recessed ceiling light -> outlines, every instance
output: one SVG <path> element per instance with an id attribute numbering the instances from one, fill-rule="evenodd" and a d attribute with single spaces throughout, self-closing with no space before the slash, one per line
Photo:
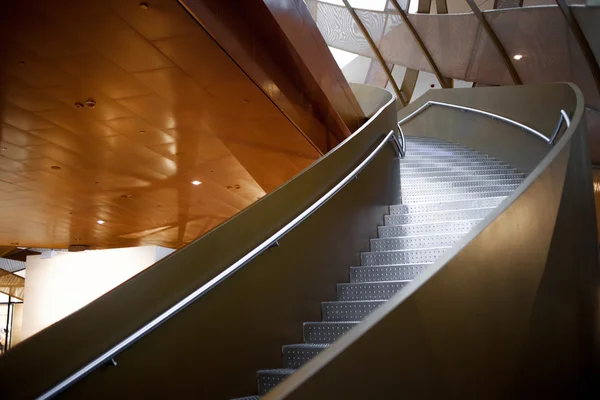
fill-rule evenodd
<path id="1" fill-rule="evenodd" d="M 1 148 L 2 151 L 6 151 L 8 148 L 3 146 Z"/>
<path id="2" fill-rule="evenodd" d="M 516 60 L 519 60 L 523 58 L 523 55 L 519 54 L 517 54 L 512 57 Z"/>
<path id="3" fill-rule="evenodd" d="M 50 168 L 54 170 L 59 170 L 63 169 L 61 167 L 56 165 L 52 165 Z"/>
<path id="4" fill-rule="evenodd" d="M 106 222 L 102 220 L 98 220 L 97 223 L 101 225 L 102 225 Z"/>
<path id="5" fill-rule="evenodd" d="M 140 129 L 139 134 L 143 134 L 142 135 L 146 133 L 146 131 L 145 130 L 141 130 Z"/>
<path id="6" fill-rule="evenodd" d="M 195 180 L 191 182 L 193 185 L 197 186 L 201 184 L 202 184 L 202 182 L 197 180 Z"/>
<path id="7" fill-rule="evenodd" d="M 144 10 L 146 10 L 150 7 L 149 6 L 147 3 L 143 2 L 139 4 L 139 7 Z"/>

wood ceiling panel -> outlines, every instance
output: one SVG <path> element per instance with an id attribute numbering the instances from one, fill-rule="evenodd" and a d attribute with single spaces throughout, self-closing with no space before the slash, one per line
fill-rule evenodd
<path id="1" fill-rule="evenodd" d="M 45 119 L 40 117 L 33 113 L 9 103 L 6 103 L 2 111 L 3 117 L 3 121 L 8 124 L 25 131 L 31 130 L 44 129 L 54 127 L 54 125 Z"/>
<path id="2" fill-rule="evenodd" d="M 74 35 L 85 32 L 80 38 L 84 42 L 124 71 L 128 73 L 154 69 L 171 67 L 173 63 L 136 31 L 115 14 L 106 12 L 98 14 L 85 18 L 66 20 L 66 28 Z"/>
<path id="3" fill-rule="evenodd" d="M 50 121 L 60 127 L 88 138 L 97 137 L 99 138 L 109 136 L 114 136 L 120 133 L 107 126 L 90 118 L 90 110 L 83 108 L 79 109 L 60 109 L 45 111 L 36 114 L 48 121 Z M 44 129 L 44 127 L 32 128 L 29 130 L 34 131 Z M 54 127 L 54 124 L 46 127 Z"/>
<path id="4" fill-rule="evenodd" d="M 159 129 L 145 120 L 138 117 L 132 117 L 130 118 L 123 118 L 113 119 L 109 121 L 105 121 L 104 124 L 112 128 L 120 133 L 129 137 L 129 138 L 149 147 L 153 146 L 169 144 L 175 142 L 175 138 L 167 133 Z"/>
<path id="5" fill-rule="evenodd" d="M 1 154 L 5 157 L 10 159 L 19 161 L 38 158 L 43 157 L 36 153 L 31 151 L 29 148 L 19 147 L 3 141 L 0 141 L 1 149 Z"/>
<path id="6" fill-rule="evenodd" d="M 49 96 L 40 90 L 26 83 L 15 77 L 11 77 L 7 82 L 5 89 L 5 98 L 13 104 L 25 110 L 32 112 L 41 111 L 65 107 L 65 105 Z"/>
<path id="7" fill-rule="evenodd" d="M 107 96 L 114 99 L 152 94 L 151 90 L 129 75 L 110 61 L 99 54 L 94 53 L 82 55 L 58 58 L 56 62 L 61 68 L 90 86 L 96 87 Z"/>
<path id="8" fill-rule="evenodd" d="M 189 16 L 183 8 L 178 2 L 170 0 L 155 0 L 148 2 L 149 8 L 145 10 L 139 7 L 139 0 L 107 0 L 110 7 L 125 21 L 147 39 L 151 41 L 171 37 L 184 35 L 192 32 L 198 30 L 198 26 Z"/>
<path id="9" fill-rule="evenodd" d="M 50 87 L 44 89 L 45 93 L 60 101 L 64 108 L 74 108 L 76 103 L 85 104 L 88 99 L 95 101 L 95 106 L 91 109 L 87 107 L 81 110 L 80 114 L 83 114 L 95 120 L 102 121 L 120 118 L 131 117 L 135 115 L 120 105 L 115 101 L 105 96 L 96 88 L 83 86 L 80 82 L 74 82 L 70 84 Z"/>
<path id="10" fill-rule="evenodd" d="M 47 143 L 47 141 L 32 134 L 7 124 L 2 124 L 0 127 L 0 137 L 5 141 L 12 144 L 20 146 L 24 146 L 42 144 Z"/>
<path id="11" fill-rule="evenodd" d="M 74 0 L 39 1 L 23 0 L 11 11 L 14 30 L 8 32 L 5 57 L 0 60 L 0 87 L 4 102 L 1 136 L 6 151 L 0 152 L 0 243 L 18 242 L 25 245 L 64 247 L 70 244 L 89 244 L 95 247 L 129 246 L 148 243 L 178 247 L 222 222 L 266 194 L 264 187 L 271 191 L 318 157 L 318 153 L 271 101 L 175 0 L 150 0 L 148 10 L 140 9 L 138 1 L 113 0 L 93 3 Z M 95 108 L 76 108 L 74 103 L 84 103 L 89 99 L 95 100 Z M 192 179 L 204 182 L 198 186 L 191 185 Z M 106 225 L 97 225 L 97 219 L 105 219 Z M 237 153 L 248 151 L 252 156 Z"/>
<path id="12" fill-rule="evenodd" d="M 23 81 L 37 87 L 46 87 L 66 84 L 72 81 L 71 76 L 53 63 L 21 45 L 7 38 L 5 45 L 5 50 L 3 56 L 0 60 L 1 70 L 5 71 L 10 75 L 18 77 Z"/>

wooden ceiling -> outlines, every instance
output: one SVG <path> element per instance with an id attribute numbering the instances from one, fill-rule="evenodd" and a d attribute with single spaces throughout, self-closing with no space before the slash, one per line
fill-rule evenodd
<path id="1" fill-rule="evenodd" d="M 175 0 L 149 0 L 144 8 L 137 0 L 84 1 L 80 0 L 6 0 L 0 5 L 2 43 L 0 49 L 0 112 L 2 116 L 0 163 L 0 245 L 43 247 L 65 247 L 71 244 L 87 244 L 97 248 L 153 244 L 171 247 L 181 246 L 222 222 L 289 179 L 318 158 L 320 153 Z M 95 102 L 93 109 L 85 105 L 88 99 Z M 195 179 L 203 183 L 197 186 L 191 184 Z"/>

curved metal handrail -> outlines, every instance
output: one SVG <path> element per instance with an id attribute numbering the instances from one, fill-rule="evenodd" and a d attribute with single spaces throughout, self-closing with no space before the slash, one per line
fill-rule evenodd
<path id="1" fill-rule="evenodd" d="M 550 139 L 538 131 L 526 125 L 506 117 L 489 112 L 477 109 L 459 105 L 441 102 L 430 100 L 398 122 L 398 127 L 401 135 L 403 138 L 403 133 L 401 125 L 407 122 L 431 106 L 435 105 L 477 113 L 487 116 L 493 119 L 497 119 L 516 126 L 534 135 L 545 142 L 549 145 L 553 145 L 562 125 L 563 121 L 566 122 L 567 127 L 570 126 L 570 119 L 565 110 L 561 110 L 559 122 Z"/>
<path id="2" fill-rule="evenodd" d="M 378 154 L 388 143 L 394 142 L 401 155 L 403 150 L 393 129 L 391 130 L 368 156 L 355 168 L 331 189 L 300 214 L 275 233 L 229 267 L 187 296 L 101 355 L 37 398 L 39 400 L 50 399 L 70 386 L 78 380 L 99 367 L 108 363 L 116 364 L 113 358 L 122 351 L 202 296 L 269 248 L 278 245 L 278 241 L 327 202 L 357 176 Z"/>

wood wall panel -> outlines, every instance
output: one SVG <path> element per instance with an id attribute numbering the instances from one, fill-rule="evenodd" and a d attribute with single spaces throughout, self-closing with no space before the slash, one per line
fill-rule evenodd
<path id="1" fill-rule="evenodd" d="M 177 248 L 215 226 L 294 176 L 319 156 L 318 151 L 176 0 L 150 0 L 145 11 L 136 0 L 117 0 L 97 3 L 68 0 L 48 2 L 10 0 L 3 3 L 0 23 L 4 40 L 0 49 L 0 112 L 2 116 L 0 164 L 0 243 L 42 247 L 66 247 L 70 244 L 88 244 L 94 247 L 128 246 L 149 243 Z M 76 108 L 74 103 L 84 103 L 89 99 L 95 100 L 95 107 Z M 200 186 L 192 186 L 191 180 L 203 181 Z M 107 222 L 102 226 L 95 222 L 100 219 Z"/>

